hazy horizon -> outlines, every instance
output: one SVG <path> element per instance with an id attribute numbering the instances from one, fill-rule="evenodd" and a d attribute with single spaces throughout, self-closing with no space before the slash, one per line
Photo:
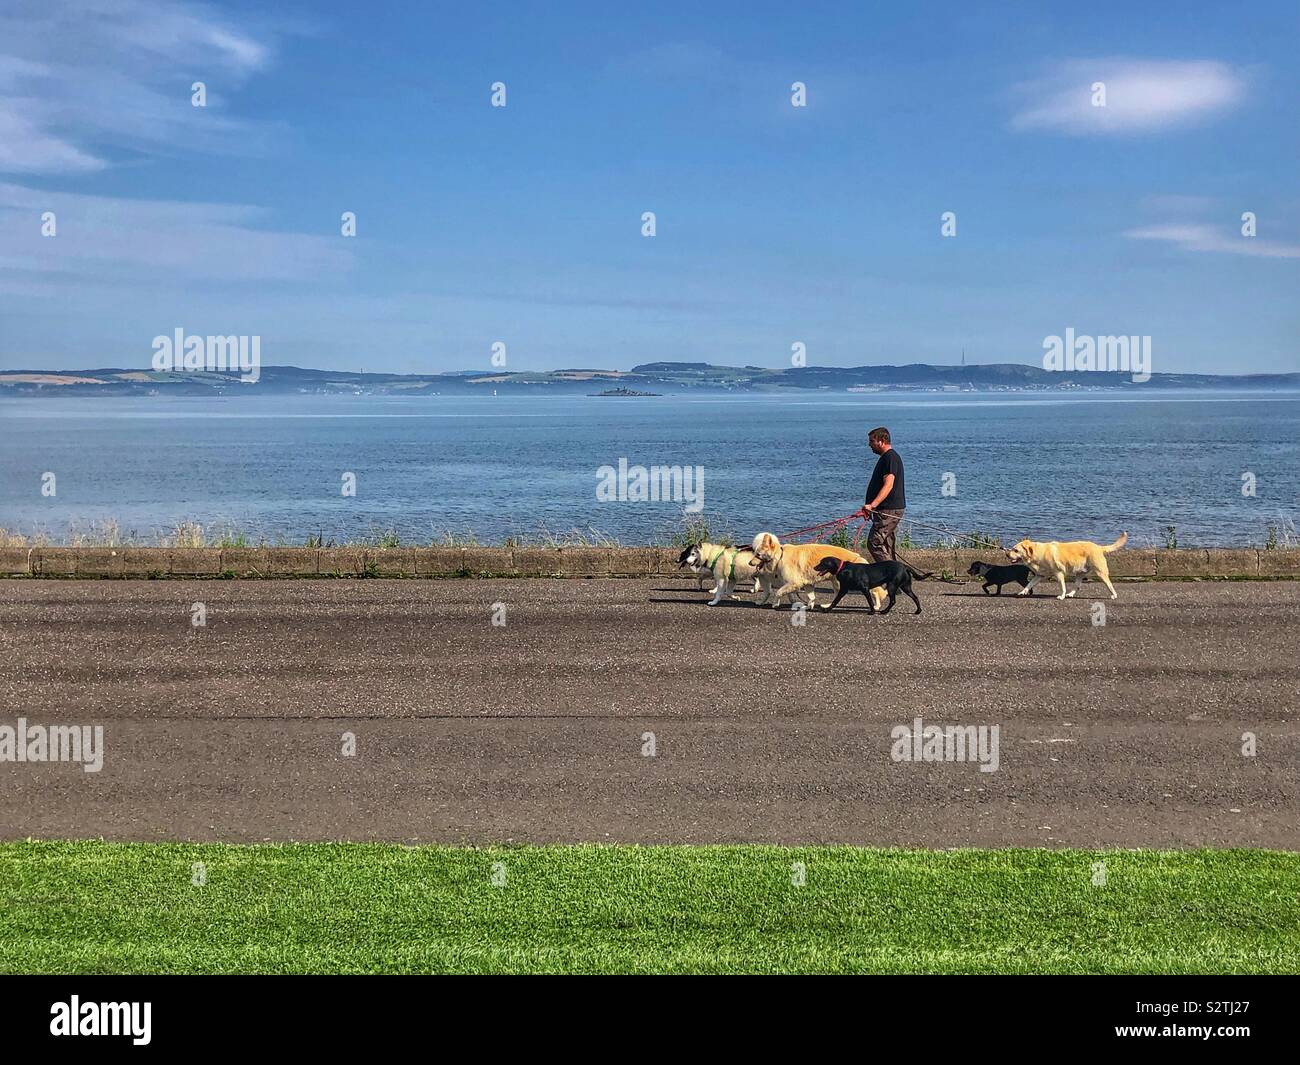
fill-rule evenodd
<path id="1" fill-rule="evenodd" d="M 461 367 L 426 371 L 399 371 L 341 365 L 333 367 L 267 363 L 259 367 L 263 373 L 269 370 L 294 370 L 327 374 L 372 374 L 396 376 L 495 376 L 516 373 L 554 373 L 569 372 L 632 373 L 636 367 L 580 365 L 562 365 L 524 369 L 509 367 L 504 369 Z M 134 366 L 91 365 L 51 367 L 0 367 L 0 373 L 63 374 L 113 371 L 128 372 L 150 372 L 152 367 L 146 364 Z M 892 363 L 888 362 L 856 363 L 849 362 L 839 366 L 810 366 L 809 369 L 856 370 L 878 368 L 904 368 L 910 366 L 924 366 L 947 369 L 962 368 L 961 363 Z M 1247 371 L 1235 373 L 1210 371 L 1154 371 L 1153 376 L 1171 375 L 1247 377 L 1252 376 L 1300 375 L 1300 367 L 1289 371 Z M 791 369 L 780 365 L 754 367 L 738 363 L 716 362 L 708 365 L 718 369 L 755 369 L 773 371 Z M 967 364 L 969 368 L 1012 365 L 1016 366 L 1035 367 L 1035 363 L 1018 363 L 992 361 L 981 364 Z M 672 360 L 655 360 L 638 366 L 658 364 L 663 365 L 692 366 L 694 362 L 676 362 Z"/>

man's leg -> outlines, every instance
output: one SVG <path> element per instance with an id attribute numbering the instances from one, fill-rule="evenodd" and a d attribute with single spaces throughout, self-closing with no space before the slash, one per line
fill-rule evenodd
<path id="1" fill-rule="evenodd" d="M 895 533 L 903 515 L 903 511 L 875 511 L 867 544 L 868 551 L 874 561 L 895 560 Z"/>

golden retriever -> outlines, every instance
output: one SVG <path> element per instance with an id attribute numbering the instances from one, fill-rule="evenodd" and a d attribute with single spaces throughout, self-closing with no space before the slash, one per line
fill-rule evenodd
<path id="1" fill-rule="evenodd" d="M 679 567 L 689 567 L 698 575 L 711 574 L 716 582 L 714 597 L 707 605 L 715 606 L 732 595 L 737 583 L 752 579 L 756 605 L 765 603 L 769 597 L 773 579 L 771 574 L 759 569 L 754 552 L 750 547 L 734 548 L 705 542 L 688 545 L 679 556 Z"/>
<path id="2" fill-rule="evenodd" d="M 817 582 L 827 579 L 827 575 L 817 572 L 815 567 L 824 558 L 833 557 L 845 562 L 867 562 L 865 558 L 851 550 L 823 544 L 782 545 L 777 537 L 769 532 L 761 532 L 753 540 L 752 546 L 759 570 L 769 570 L 773 574 L 775 587 L 769 595 L 769 604 L 778 609 L 784 596 L 806 590 L 809 608 L 815 608 L 815 593 L 813 587 Z"/>
<path id="3" fill-rule="evenodd" d="M 1073 598 L 1081 585 L 1084 576 L 1091 572 L 1107 587 L 1113 600 L 1118 596 L 1110 580 L 1106 554 L 1119 549 L 1127 542 L 1127 532 L 1121 532 L 1119 538 L 1108 546 L 1086 541 L 1060 542 L 1038 542 L 1026 539 L 1017 543 L 1006 553 L 1009 560 L 1027 565 L 1032 573 L 1028 585 L 1017 595 L 1027 595 L 1043 576 L 1055 576 L 1060 582 L 1061 592 L 1057 600 L 1067 599 L 1066 575 L 1074 575 L 1074 587 L 1067 594 Z"/>

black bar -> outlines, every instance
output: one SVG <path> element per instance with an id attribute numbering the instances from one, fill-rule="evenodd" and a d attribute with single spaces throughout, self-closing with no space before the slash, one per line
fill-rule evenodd
<path id="1" fill-rule="evenodd" d="M 815 1012 L 787 982 L 749 981 L 718 998 L 661 982 L 652 993 L 588 979 L 579 999 L 552 982 L 551 989 L 437 977 L 61 976 L 53 977 L 0 977 L 1 1046 L 7 1051 L 73 1049 L 82 1054 L 162 1051 L 194 1053 L 239 1049 L 340 1052 L 406 1045 L 413 1039 L 467 1040 L 485 1054 L 514 1036 L 590 1043 L 594 1030 L 609 1029 L 611 1039 L 648 1038 L 655 1029 L 671 1044 L 701 1023 L 739 1047 L 769 1028 L 786 1033 L 812 1053 L 819 1038 L 839 1040 L 850 1031 L 859 1045 L 881 1047 L 899 1039 L 923 1048 L 1082 1050 L 1123 1046 L 1186 1050 L 1197 1045 L 1216 1053 L 1289 1047 L 1294 1039 L 1296 977 L 997 977 L 868 977 L 818 985 Z M 121 1010 L 105 1015 L 99 1003 L 136 1004 L 139 1022 L 149 1004 L 147 1044 L 132 1035 L 53 1035 L 50 1028 L 69 1014 L 74 995 L 84 1025 L 127 1015 Z M 746 1005 L 739 1013 L 723 1004 L 739 994 Z M 1181 1034 L 1178 1029 L 1207 1028 L 1213 1033 Z"/>

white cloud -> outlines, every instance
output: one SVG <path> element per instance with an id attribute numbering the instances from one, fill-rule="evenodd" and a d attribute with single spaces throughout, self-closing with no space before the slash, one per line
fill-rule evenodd
<path id="1" fill-rule="evenodd" d="M 6 3 L 0 15 L 0 172 L 65 174 L 85 173 L 109 166 L 115 151 L 143 152 L 180 147 L 212 152 L 257 150 L 261 127 L 222 114 L 223 96 L 271 60 L 272 46 L 236 28 L 204 5 L 163 0 L 19 0 Z M 188 86 L 195 79 L 209 84 L 208 108 L 191 107 Z"/>
<path id="2" fill-rule="evenodd" d="M 90 280 L 112 279 L 112 284 L 136 289 L 203 279 L 226 281 L 307 281 L 341 277 L 352 268 L 353 254 L 342 237 L 259 229 L 268 212 L 252 206 L 127 199 L 49 192 L 0 182 L 0 271 L 22 281 L 70 290 Z M 52 210 L 57 220 L 57 236 L 48 237 L 41 234 L 41 214 Z"/>
<path id="3" fill-rule="evenodd" d="M 1243 101 L 1246 93 L 1244 75 L 1224 63 L 1215 61 L 1181 61 L 1104 58 L 1092 60 L 1067 60 L 1043 78 L 1016 87 L 1023 104 L 1010 123 L 1017 130 L 1046 130 L 1076 134 L 1128 134 L 1188 125 L 1224 113 Z M 1105 106 L 1094 106 L 1094 85 L 1099 82 L 1104 85 Z"/>
<path id="4" fill-rule="evenodd" d="M 1171 243 L 1183 250 L 1197 252 L 1213 252 L 1276 258 L 1300 258 L 1300 245 L 1288 244 L 1243 236 L 1239 232 L 1199 223 L 1172 223 L 1147 226 L 1126 231 L 1123 235 L 1131 239 L 1152 240 Z"/>
<path id="5" fill-rule="evenodd" d="M 5 107 L 5 101 L 0 101 L 0 172 L 43 173 L 81 173 L 102 169 L 105 165 L 102 159 L 82 151 L 66 140 L 53 134 L 16 111 Z"/>

